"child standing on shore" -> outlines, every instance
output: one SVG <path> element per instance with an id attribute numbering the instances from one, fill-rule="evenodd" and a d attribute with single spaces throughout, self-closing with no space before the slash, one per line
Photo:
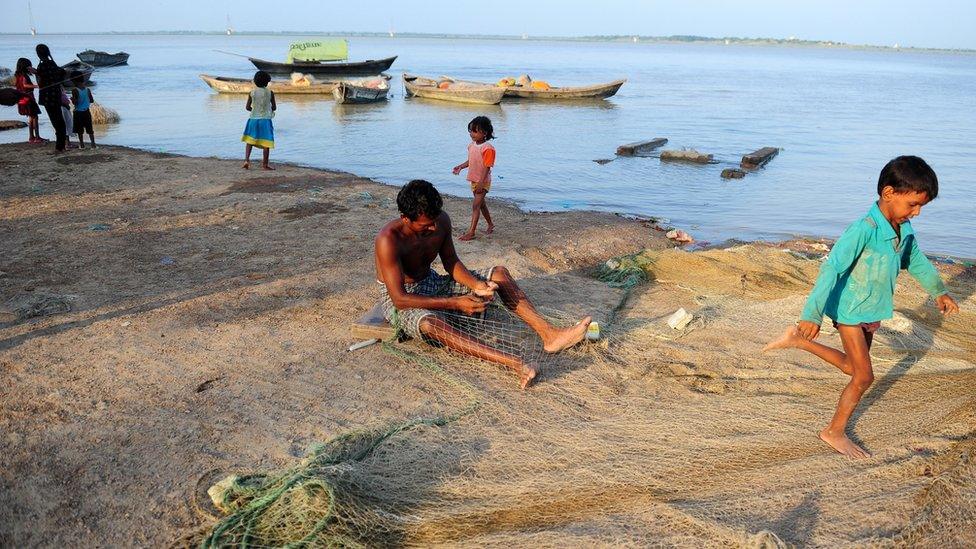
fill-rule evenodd
<path id="1" fill-rule="evenodd" d="M 797 348 L 808 351 L 836 367 L 851 378 L 843 391 L 830 424 L 819 433 L 820 438 L 837 451 L 851 458 L 870 457 L 869 453 L 846 436 L 847 423 L 860 400 L 874 379 L 870 351 L 874 332 L 880 327 L 880 321 L 893 317 L 893 296 L 897 274 L 905 268 L 935 300 L 936 306 L 945 316 L 957 312 L 959 307 L 948 294 L 937 270 L 920 250 L 909 220 L 919 215 L 921 208 L 938 195 L 937 176 L 925 161 L 915 156 L 900 156 L 890 161 L 881 171 L 877 188 L 879 199 L 864 217 L 849 226 L 836 242 L 822 267 L 797 326 L 788 328 L 779 338 L 764 347 L 763 351 L 786 348 Z M 832 319 L 841 339 L 844 352 L 815 342 L 824 314 Z"/>
<path id="2" fill-rule="evenodd" d="M 492 122 L 485 116 L 478 116 L 469 122 L 468 129 L 472 142 L 468 146 L 468 160 L 454 167 L 453 172 L 456 176 L 463 169 L 468 168 L 467 179 L 470 183 L 474 198 L 472 209 L 472 219 L 468 231 L 458 239 L 464 241 L 475 239 L 479 215 L 483 215 L 487 224 L 486 234 L 492 234 L 494 227 L 486 201 L 486 196 L 491 186 L 491 169 L 494 165 L 496 156 L 495 148 L 488 141 L 494 138 Z"/>
<path id="3" fill-rule="evenodd" d="M 90 89 L 86 87 L 85 78 L 82 73 L 77 72 L 72 75 L 75 88 L 72 92 L 72 101 L 74 104 L 74 112 L 73 125 L 75 132 L 77 132 L 80 148 L 84 149 L 84 134 L 86 131 L 89 137 L 92 149 L 96 149 L 96 145 L 93 133 L 92 117 L 90 111 L 91 105 L 94 101 L 92 93 Z"/>
<path id="4" fill-rule="evenodd" d="M 30 73 L 34 72 L 31 61 L 26 58 L 19 58 L 16 65 L 15 76 L 15 86 L 16 90 L 24 94 L 18 101 L 18 110 L 19 114 L 28 118 L 29 138 L 28 144 L 42 143 L 45 141 L 39 136 L 38 125 L 38 117 L 41 111 L 34 97 L 34 90 L 37 86 L 32 81 L 30 77 Z"/>
<path id="5" fill-rule="evenodd" d="M 262 168 L 266 170 L 274 170 L 269 164 L 269 157 L 270 149 L 274 147 L 274 136 L 272 119 L 276 110 L 276 102 L 273 92 L 266 88 L 271 79 L 269 73 L 262 71 L 256 71 L 253 81 L 256 87 L 250 92 L 245 109 L 251 113 L 246 125 L 241 140 L 246 143 L 244 169 L 250 169 L 250 158 L 252 147 L 256 146 L 263 150 Z"/>
<path id="6" fill-rule="evenodd" d="M 77 147 L 70 142 L 70 137 L 74 132 L 73 119 L 70 100 L 66 92 L 62 88 L 61 97 L 61 104 L 62 116 L 64 120 L 66 136 L 65 139 L 65 144 L 68 149 Z"/>

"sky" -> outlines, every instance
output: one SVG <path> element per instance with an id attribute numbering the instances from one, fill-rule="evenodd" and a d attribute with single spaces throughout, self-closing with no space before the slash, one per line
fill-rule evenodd
<path id="1" fill-rule="evenodd" d="M 218 31 L 225 28 L 228 14 L 234 28 L 241 31 L 350 32 L 398 32 L 548 36 L 623 35 L 663 36 L 682 35 L 789 38 L 877 45 L 976 49 L 976 2 L 969 0 L 930 0 L 926 2 L 895 0 L 591 0 L 585 1 L 561 0 L 415 0 L 411 2 L 391 0 L 350 1 L 276 0 L 89 0 L 79 3 L 56 0 L 0 0 L 0 33 L 25 33 L 29 27 L 28 2 L 32 8 L 35 25 L 41 35 L 63 32 L 121 32 L 189 30 Z"/>

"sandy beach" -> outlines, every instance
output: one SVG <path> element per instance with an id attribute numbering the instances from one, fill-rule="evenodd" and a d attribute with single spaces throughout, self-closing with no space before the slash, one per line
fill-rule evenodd
<path id="1" fill-rule="evenodd" d="M 762 355 L 758 349 L 796 319 L 827 247 L 817 243 L 754 244 L 690 252 L 676 249 L 651 222 L 598 213 L 527 213 L 497 200 L 491 203 L 496 233 L 456 247 L 469 268 L 506 265 L 538 304 L 571 317 L 589 313 L 604 326 L 604 340 L 577 347 L 544 364 L 539 383 L 524 392 L 504 369 L 405 341 L 396 346 L 432 357 L 463 389 L 374 345 L 351 353 L 350 323 L 372 307 L 379 293 L 373 272 L 372 239 L 382 224 L 396 217 L 395 188 L 346 173 L 283 165 L 273 172 L 240 169 L 240 161 L 174 156 L 111 146 L 54 156 L 49 146 L 1 145 L 0 159 L 0 546 L 164 546 L 194 541 L 219 519 L 199 501 L 201 489 L 229 474 L 277 471 L 298 465 L 312 446 L 347 432 L 455 410 L 474 398 L 478 410 L 444 427 L 419 427 L 399 434 L 340 472 L 362 507 L 384 524 L 382 537 L 365 528 L 346 534 L 363 545 L 564 546 L 973 546 L 976 532 L 976 268 L 954 263 L 937 266 L 963 311 L 944 320 L 916 283 L 903 273 L 896 296 L 896 316 L 879 331 L 873 352 L 877 380 L 855 415 L 853 435 L 876 455 L 851 463 L 817 440 L 846 381 L 841 373 L 796 350 Z M 608 259 L 637 253 L 649 280 L 631 290 L 609 287 L 599 276 Z M 445 200 L 458 236 L 470 217 L 470 199 Z M 681 306 L 695 316 L 685 330 L 671 330 L 665 320 Z M 825 324 L 822 341 L 838 346 L 838 335 Z"/>

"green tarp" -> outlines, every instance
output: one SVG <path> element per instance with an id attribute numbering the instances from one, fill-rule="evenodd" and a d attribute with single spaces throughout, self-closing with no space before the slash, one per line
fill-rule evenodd
<path id="1" fill-rule="evenodd" d="M 307 40 L 291 43 L 286 61 L 290 63 L 298 61 L 336 61 L 348 59 L 348 42 L 344 39 L 329 39 L 325 40 Z"/>

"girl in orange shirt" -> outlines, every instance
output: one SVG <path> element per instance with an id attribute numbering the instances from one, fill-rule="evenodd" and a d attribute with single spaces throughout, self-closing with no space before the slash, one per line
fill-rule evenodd
<path id="1" fill-rule="evenodd" d="M 485 116 L 478 116 L 469 122 L 468 129 L 472 142 L 468 146 L 468 160 L 454 167 L 453 172 L 456 176 L 463 169 L 468 168 L 467 179 L 470 183 L 474 198 L 472 209 L 472 218 L 469 230 L 458 239 L 464 241 L 475 239 L 480 214 L 483 215 L 487 224 L 486 234 L 492 234 L 494 227 L 486 201 L 486 197 L 491 185 L 491 169 L 494 165 L 496 153 L 495 149 L 488 141 L 494 138 L 492 122 Z"/>

